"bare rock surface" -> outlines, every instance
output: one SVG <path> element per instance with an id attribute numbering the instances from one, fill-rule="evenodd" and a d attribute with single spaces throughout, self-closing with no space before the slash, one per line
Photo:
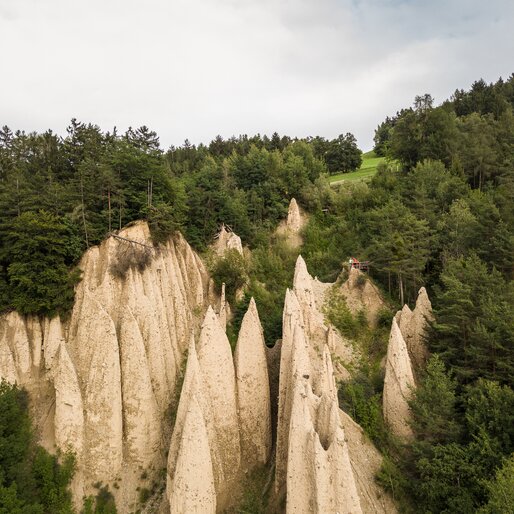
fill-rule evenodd
<path id="1" fill-rule="evenodd" d="M 226 287 L 224 282 L 222 285 L 222 287 L 219 310 L 218 315 L 220 323 L 220 324 L 225 332 L 226 331 L 227 319 L 227 310 L 226 293 L 225 295 Z"/>
<path id="2" fill-rule="evenodd" d="M 289 205 L 287 218 L 281 222 L 277 228 L 277 234 L 283 235 L 291 247 L 295 248 L 299 248 L 302 244 L 301 230 L 302 230 L 306 223 L 306 217 L 300 209 L 296 200 L 292 198 Z"/>
<path id="3" fill-rule="evenodd" d="M 290 231 L 294 233 L 298 233 L 302 229 L 304 224 L 304 220 L 302 216 L 298 205 L 295 198 L 292 198 L 290 202 L 288 210 L 287 223 L 287 227 Z"/>
<path id="4" fill-rule="evenodd" d="M 83 278 L 76 288 L 75 303 L 69 320 L 64 323 L 58 318 L 40 320 L 35 317 L 25 317 L 13 312 L 0 316 L 0 376 L 27 388 L 31 401 L 31 411 L 42 445 L 51 450 L 72 448 L 77 455 L 77 471 L 73 486 L 76 505 L 82 505 L 82 495 L 97 494 L 92 484 L 98 481 L 111 486 L 117 480 L 118 488 L 111 487 L 119 512 L 136 511 L 140 479 L 143 469 L 153 481 L 164 464 L 169 442 L 164 435 L 171 432 L 168 411 L 174 394 L 178 372 L 192 333 L 199 328 L 201 315 L 207 305 L 210 281 L 206 268 L 181 235 L 177 235 L 159 248 L 153 248 L 147 223 L 137 222 L 119 233 L 120 238 L 110 237 L 99 246 L 90 248 L 84 255 L 79 265 L 83 272 Z"/>
<path id="5" fill-rule="evenodd" d="M 402 310 L 397 313 L 397 321 L 407 346 L 412 362 L 415 371 L 418 372 L 423 369 L 428 358 L 428 350 L 425 343 L 426 331 L 429 322 L 433 320 L 432 306 L 427 294 L 426 289 L 423 287 L 419 290 L 415 308 L 411 311 L 409 307 L 405 305 Z"/>
<path id="6" fill-rule="evenodd" d="M 179 471 L 179 456 L 187 450 L 181 448 L 193 440 L 186 421 L 192 402 L 197 402 L 205 424 L 207 444 L 197 451 L 206 453 L 213 478 L 215 497 L 218 512 L 231 505 L 234 490 L 238 487 L 243 472 L 249 472 L 268 461 L 271 448 L 271 420 L 268 372 L 264 339 L 255 303 L 252 299 L 243 320 L 233 361 L 230 345 L 218 318 L 212 308 L 208 307 L 197 344 L 192 340 L 189 348 L 187 365 L 168 456 L 167 496 L 172 504 L 175 484 Z M 201 503 L 196 504 L 190 503 L 191 509 L 201 509 Z M 194 474 L 189 474 L 188 480 L 196 480 Z M 190 487 L 194 490 L 196 486 L 192 483 Z M 183 487 L 188 487 L 185 481 Z"/>
<path id="7" fill-rule="evenodd" d="M 312 277 L 308 273 L 304 260 L 299 256 L 296 266 L 293 291 L 287 291 L 284 309 L 277 440 L 275 480 L 275 492 L 277 496 L 286 495 L 286 512 L 328 512 L 361 513 L 360 503 L 342 427 L 338 414 L 337 392 L 328 341 L 329 328 L 323 324 L 323 317 L 317 306 Z"/>
<path id="8" fill-rule="evenodd" d="M 335 377 L 342 378 L 331 358 L 352 359 L 345 341 L 325 320 L 321 310 L 329 285 L 312 278 L 302 257 L 297 258 L 293 288 L 285 293 L 282 340 L 271 350 L 266 349 L 257 307 L 252 299 L 242 323 L 234 356 L 225 332 L 226 312 L 213 293 L 212 283 L 202 262 L 179 234 L 158 249 L 152 247 L 147 224 L 138 222 L 86 252 L 80 264 L 84 277 L 76 289 L 75 304 L 69 320 L 41 319 L 11 313 L 0 316 L 0 376 L 27 388 L 41 443 L 51 450 L 72 449 L 77 455 L 77 471 L 72 487 L 76 505 L 80 507 L 83 495 L 97 494 L 93 482 L 111 486 L 120 514 L 139 510 L 137 489 L 158 479 L 159 471 L 166 467 L 167 490 L 159 512 L 220 512 L 231 505 L 232 496 L 245 474 L 269 461 L 272 443 L 271 404 L 277 402 L 275 493 L 285 497 L 286 513 L 331 512 L 347 513 L 396 511 L 371 479 L 380 457 L 370 443 L 363 442 L 362 433 L 339 412 Z M 409 354 L 397 324 L 389 359 L 396 378 L 408 382 L 404 356 Z M 217 243 L 222 253 L 231 247 L 242 253 L 240 238 L 223 229 Z M 298 231 L 301 215 L 296 202 L 290 204 L 290 231 Z M 420 295 L 416 327 L 427 317 L 429 303 Z M 279 397 L 270 399 L 270 382 Z M 218 316 L 208 305 L 220 305 Z M 268 370 L 268 358 L 274 364 L 271 376 Z M 187 354 L 183 381 L 179 378 Z M 174 399 L 181 384 L 178 407 Z M 408 326 L 414 326 L 414 309 Z"/>
<path id="9" fill-rule="evenodd" d="M 216 495 L 212 464 L 210 455 L 208 434 L 201 409 L 194 395 L 190 400 L 184 422 L 175 468 L 174 477 L 168 490 L 170 510 L 171 514 L 193 513 L 202 514 L 216 513 Z"/>
<path id="10" fill-rule="evenodd" d="M 252 298 L 241 325 L 234 357 L 236 376 L 241 445 L 241 461 L 243 468 L 247 470 L 266 463 L 269 459 L 271 448 L 271 417 L 269 381 L 264 336 L 255 302 Z"/>
<path id="11" fill-rule="evenodd" d="M 402 438 L 408 438 L 412 437 L 412 430 L 408 424 L 411 418 L 411 414 L 408 402 L 412 395 L 415 384 L 411 362 L 405 341 L 399 328 L 396 319 L 393 318 L 387 353 L 386 367 L 383 394 L 383 409 L 384 419 L 394 434 Z"/>
<path id="12" fill-rule="evenodd" d="M 213 421 L 221 462 L 221 470 L 215 470 L 215 476 L 217 487 L 221 485 L 222 481 L 230 483 L 238 474 L 240 463 L 240 445 L 239 428 L 237 412 L 236 386 L 235 375 L 230 344 L 213 310 L 209 307 L 203 323 L 198 344 L 198 360 L 202 374 L 204 391 L 212 409 Z"/>
<path id="13" fill-rule="evenodd" d="M 238 235 L 233 232 L 226 229 L 224 224 L 221 229 L 214 244 L 214 249 L 216 253 L 220 256 L 224 255 L 227 251 L 233 249 L 237 251 L 243 256 L 243 249 L 241 239 Z"/>
<path id="14" fill-rule="evenodd" d="M 359 425 L 353 421 L 349 415 L 341 410 L 339 412 L 340 418 L 348 445 L 349 456 L 356 483 L 361 506 L 363 513 L 368 514 L 382 513 L 387 514 L 397 512 L 397 508 L 389 495 L 385 493 L 376 482 L 375 478 L 382 464 L 383 458 L 379 451 L 375 447 Z"/>
<path id="15" fill-rule="evenodd" d="M 350 268 L 348 278 L 342 285 L 340 289 L 352 314 L 356 314 L 361 310 L 365 311 L 369 323 L 372 327 L 376 326 L 380 310 L 386 306 L 378 289 L 367 277 L 363 272 L 357 269 Z"/>

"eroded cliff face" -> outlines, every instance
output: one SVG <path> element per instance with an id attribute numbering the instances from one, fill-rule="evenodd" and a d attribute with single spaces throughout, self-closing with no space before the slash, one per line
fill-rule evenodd
<path id="1" fill-rule="evenodd" d="M 414 378 L 411 363 L 406 344 L 395 318 L 393 318 L 391 331 L 388 345 L 383 394 L 383 408 L 384 420 L 395 435 L 404 438 L 408 438 L 412 437 L 412 430 L 408 423 L 411 418 L 410 409 L 408 403 L 412 396 L 415 386 Z"/>
<path id="2" fill-rule="evenodd" d="M 363 309 L 366 314 L 367 319 L 370 326 L 375 327 L 377 323 L 379 313 L 386 305 L 378 289 L 367 277 L 364 273 L 359 270 L 354 268 L 350 268 L 348 278 L 342 285 L 340 289 L 352 314 L 356 314 Z"/>
<path id="3" fill-rule="evenodd" d="M 423 286 L 419 291 L 415 309 L 411 310 L 406 304 L 393 318 L 386 360 L 383 396 L 383 409 L 384 419 L 394 434 L 400 438 L 409 439 L 413 435 L 409 423 L 412 418 L 408 403 L 416 388 L 416 377 L 424 368 L 428 355 L 425 340 L 428 323 L 433 320 L 432 307 L 426 291 Z"/>
<path id="4" fill-rule="evenodd" d="M 416 372 L 423 369 L 426 363 L 428 356 L 428 350 L 425 343 L 426 331 L 429 322 L 433 321 L 432 307 L 425 288 L 423 286 L 419 291 L 414 310 L 411 310 L 406 304 L 395 316 L 407 346 L 414 368 Z"/>
<path id="5" fill-rule="evenodd" d="M 270 399 L 264 339 L 255 303 L 252 299 L 242 324 L 233 361 L 230 345 L 217 316 L 210 307 L 207 312 L 202 326 L 198 346 L 192 340 L 189 348 L 186 372 L 168 457 L 167 494 L 172 514 L 186 512 L 178 508 L 187 480 L 191 480 L 191 490 L 195 490 L 197 477 L 191 470 L 198 468 L 202 461 L 202 475 L 213 477 L 214 495 L 210 494 L 210 488 L 196 495 L 196 503 L 191 499 L 189 512 L 207 512 L 212 508 L 219 511 L 230 505 L 234 491 L 244 472 L 267 463 L 271 448 Z M 201 421 L 205 424 L 206 441 L 200 447 L 194 447 L 194 438 Z M 181 460 L 177 458 L 189 452 L 204 452 L 203 459 L 195 455 Z M 187 425 L 187 418 L 194 407 L 196 423 Z M 188 444 L 195 448 L 187 450 Z"/>
<path id="6" fill-rule="evenodd" d="M 289 205 L 287 218 L 281 222 L 277 228 L 277 233 L 283 235 L 291 247 L 296 248 L 300 247 L 302 243 L 301 231 L 306 223 L 306 216 L 300 209 L 296 200 L 292 198 Z"/>
<path id="7" fill-rule="evenodd" d="M 240 427 L 241 449 L 241 463 L 243 470 L 247 471 L 267 463 L 270 457 L 272 439 L 271 428 L 271 413 L 268 369 L 264 336 L 257 309 L 254 299 L 252 298 L 242 322 L 234 355 L 237 388 L 238 410 Z"/>
<path id="8" fill-rule="evenodd" d="M 233 232 L 226 229 L 224 224 L 221 229 L 217 236 L 216 240 L 213 246 L 215 251 L 217 255 L 222 256 L 228 251 L 232 249 L 238 251 L 242 256 L 243 250 L 241 238 Z"/>
<path id="9" fill-rule="evenodd" d="M 41 443 L 49 449 L 74 450 L 77 458 L 77 471 L 73 485 L 74 496 L 79 505 L 83 495 L 96 494 L 93 483 L 110 485 L 120 511 L 127 512 L 137 508 L 137 487 L 144 484 L 143 475 L 151 483 L 165 463 L 171 425 L 170 413 L 178 374 L 187 345 L 208 303 L 209 278 L 204 265 L 182 237 L 178 236 L 159 249 L 151 247 L 148 225 L 137 223 L 86 252 L 80 264 L 84 276 L 76 290 L 76 300 L 70 319 L 64 322 L 57 318 L 46 320 L 10 313 L 0 318 L 0 376 L 26 387 L 30 394 L 34 420 L 41 435 Z M 132 259 L 145 259 L 145 265 L 128 267 L 122 277 L 119 271 L 129 252 Z M 193 418 L 189 425 L 197 424 Z"/>
<path id="10" fill-rule="evenodd" d="M 321 310 L 329 285 L 312 278 L 301 256 L 297 259 L 293 287 L 285 296 L 282 340 L 271 350 L 266 349 L 257 306 L 252 299 L 241 325 L 234 356 L 225 332 L 228 307 L 224 298 L 214 298 L 210 279 L 200 259 L 179 235 L 157 251 L 150 246 L 148 226 L 139 222 L 87 252 L 80 263 L 84 276 L 76 291 L 76 302 L 69 320 L 46 320 L 9 313 L 0 318 L 0 376 L 28 388 L 34 417 L 43 443 L 49 450 L 68 449 L 76 452 L 78 467 L 72 486 L 78 507 L 84 495 L 96 494 L 95 482 L 111 486 L 120 513 L 138 510 L 138 489 L 150 486 L 166 468 L 166 495 L 159 512 L 220 512 L 233 504 L 233 494 L 252 471 L 275 460 L 274 496 L 278 506 L 284 498 L 287 513 L 324 513 L 395 512 L 394 504 L 372 480 L 382 458 L 360 429 L 338 407 L 336 380 L 349 376 L 344 365 L 334 369 L 332 358 L 349 364 L 355 357 L 349 344 L 325 320 Z M 402 319 L 414 342 L 419 339 L 414 327 L 422 318 L 414 312 Z M 275 450 L 272 454 L 272 417 L 277 420 Z M 428 302 L 422 297 L 419 310 L 426 315 Z M 173 403 L 181 386 L 179 405 Z M 187 356 L 182 385 L 179 379 Z M 402 335 L 397 325 L 395 342 Z M 208 305 L 219 305 L 218 314 Z M 268 361 L 272 363 L 273 372 L 269 374 Z M 133 267 L 123 265 L 128 258 Z"/>
<path id="11" fill-rule="evenodd" d="M 348 435 L 344 429 L 337 398 L 337 391 L 331 353 L 335 350 L 333 329 L 325 324 L 323 316 L 320 311 L 323 288 L 309 275 L 304 260 L 299 256 L 296 266 L 293 290 L 287 291 L 284 308 L 282 349 L 280 369 L 279 401 L 275 472 L 275 493 L 279 498 L 285 495 L 287 512 L 331 512 L 350 513 L 383 511 L 395 512 L 394 505 L 378 490 L 365 483 L 369 476 L 364 479 L 362 458 L 357 454 L 352 461 L 349 449 Z M 356 462 L 360 462 L 360 474 L 355 476 Z M 360 443 L 353 441 L 354 448 Z"/>

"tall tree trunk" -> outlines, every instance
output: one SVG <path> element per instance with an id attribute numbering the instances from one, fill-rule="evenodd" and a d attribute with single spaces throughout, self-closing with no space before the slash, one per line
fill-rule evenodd
<path id="1" fill-rule="evenodd" d="M 86 244 L 87 247 L 89 247 L 88 235 L 85 214 L 84 195 L 83 178 L 82 171 L 80 174 L 80 180 L 81 200 L 81 204 L 82 218 L 85 236 Z"/>
<path id="2" fill-rule="evenodd" d="M 119 198 L 119 230 L 121 230 L 122 226 L 122 210 L 121 195 Z"/>
<path id="3" fill-rule="evenodd" d="M 109 186 L 108 191 L 108 227 L 109 234 L 111 231 L 111 190 Z"/>
<path id="4" fill-rule="evenodd" d="M 401 271 L 399 274 L 399 283 L 400 297 L 400 301 L 402 308 L 404 304 L 404 292 L 403 281 Z"/>

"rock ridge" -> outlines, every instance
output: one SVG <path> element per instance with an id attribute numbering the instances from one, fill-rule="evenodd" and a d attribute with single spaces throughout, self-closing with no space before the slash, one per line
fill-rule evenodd
<path id="1" fill-rule="evenodd" d="M 206 268 L 181 235 L 177 234 L 165 244 L 153 251 L 144 266 L 125 266 L 123 275 L 117 272 L 128 254 L 137 256 L 138 252 L 128 250 L 143 245 L 153 248 L 147 223 L 137 222 L 119 233 L 120 238 L 111 237 L 85 253 L 79 265 L 83 272 L 83 278 L 76 288 L 74 306 L 69 320 L 64 322 L 58 317 L 42 320 L 13 312 L 0 316 L 0 376 L 27 388 L 31 402 L 31 411 L 42 444 L 50 451 L 72 449 L 77 456 L 77 471 L 72 486 L 76 506 L 81 507 L 83 495 L 97 494 L 92 485 L 95 481 L 111 486 L 120 513 L 135 510 L 138 500 L 138 488 L 143 470 L 151 479 L 163 466 L 168 445 L 165 434 L 170 432 L 169 410 L 182 360 L 192 334 L 199 324 L 198 316 L 214 298 L 208 297 L 212 287 Z"/>

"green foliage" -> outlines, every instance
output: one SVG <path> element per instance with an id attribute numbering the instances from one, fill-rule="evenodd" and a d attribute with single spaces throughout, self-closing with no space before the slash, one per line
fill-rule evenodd
<path id="1" fill-rule="evenodd" d="M 419 441 L 418 445 L 428 446 L 458 439 L 459 433 L 459 426 L 456 419 L 456 383 L 446 372 L 443 362 L 439 355 L 435 354 L 429 359 L 421 382 L 410 405 L 413 416 L 412 426 Z"/>
<path id="2" fill-rule="evenodd" d="M 249 274 L 251 278 L 246 290 L 245 298 L 237 304 L 234 315 L 233 330 L 237 333 L 251 297 L 255 298 L 267 345 L 273 346 L 282 334 L 282 315 L 285 289 L 291 286 L 294 272 L 295 261 L 299 252 L 290 248 L 282 237 L 272 237 L 257 247 L 252 253 L 249 270 Z"/>
<path id="3" fill-rule="evenodd" d="M 481 458 L 481 466 L 492 471 L 501 461 L 501 456 L 507 456 L 514 452 L 514 391 L 509 386 L 500 386 L 497 382 L 479 379 L 476 383 L 466 388 L 466 394 L 464 399 L 466 428 L 471 442 L 471 446 L 475 448 L 477 453 Z"/>
<path id="4" fill-rule="evenodd" d="M 376 482 L 392 495 L 393 499 L 398 502 L 401 507 L 400 512 L 416 512 L 412 507 L 412 499 L 409 493 L 409 483 L 405 473 L 398 465 L 394 459 L 385 454 L 383 458 L 382 464 L 376 476 Z"/>
<path id="5" fill-rule="evenodd" d="M 358 169 L 362 163 L 362 153 L 357 146 L 355 137 L 350 132 L 344 135 L 342 134 L 335 139 L 327 143 L 326 149 L 324 153 L 324 157 L 329 173 L 332 174 L 339 172 L 343 172 L 344 173 Z"/>
<path id="6" fill-rule="evenodd" d="M 114 497 L 110 491 L 108 485 L 104 486 L 101 484 L 96 484 L 98 491 L 97 496 L 90 496 L 84 499 L 84 503 L 83 514 L 116 514 L 117 510 L 115 504 Z"/>
<path id="7" fill-rule="evenodd" d="M 230 303 L 235 303 L 235 298 L 236 292 L 242 288 L 248 281 L 248 276 L 246 268 L 246 263 L 244 257 L 235 249 L 230 249 L 220 258 L 215 260 L 211 270 L 213 280 L 217 289 L 220 294 L 223 282 L 226 288 L 226 297 Z"/>
<path id="8" fill-rule="evenodd" d="M 357 339 L 361 331 L 365 326 L 362 325 L 362 321 L 352 314 L 342 294 L 335 285 L 330 292 L 329 296 L 324 306 L 324 313 L 330 323 L 336 327 L 341 334 L 351 339 Z M 364 318 L 364 323 L 367 323 L 365 317 Z"/>
<path id="9" fill-rule="evenodd" d="M 417 218 L 401 201 L 392 199 L 383 206 L 375 208 L 367 213 L 367 229 L 370 239 L 370 243 L 367 249 L 367 254 L 373 262 L 373 267 L 379 271 L 395 277 L 397 282 L 400 296 L 400 303 L 403 304 L 405 292 L 413 296 L 421 281 L 422 273 L 426 266 L 428 260 L 430 245 L 429 231 L 427 221 Z"/>
<path id="10" fill-rule="evenodd" d="M 481 514 L 502 514 L 510 512 L 514 512 L 514 455 L 512 455 L 497 472 L 494 480 L 488 481 L 486 485 L 489 493 L 489 499 L 487 504 L 478 511 Z"/>
<path id="11" fill-rule="evenodd" d="M 440 356 L 435 355 L 429 360 L 426 372 L 410 404 L 413 415 L 413 426 L 416 438 L 411 444 L 403 465 L 404 472 L 407 476 L 406 490 L 423 512 L 473 512 L 487 500 L 488 492 L 483 485 L 514 449 L 514 431 L 513 427 L 514 393 L 510 387 L 482 379 L 467 387 L 459 400 L 456 381 L 447 374 Z"/>
<path id="12" fill-rule="evenodd" d="M 236 504 L 226 510 L 226 514 L 263 514 L 270 512 L 268 504 L 269 499 L 270 471 L 268 467 L 262 467 L 254 470 L 246 476 L 243 480 L 241 493 L 236 496 Z"/>
<path id="13" fill-rule="evenodd" d="M 23 313 L 40 313 L 51 316 L 59 312 L 66 312 L 73 303 L 73 286 L 78 280 L 80 272 L 74 271 L 70 272 L 68 268 L 78 257 L 81 252 L 80 240 L 72 225 L 65 219 L 44 211 L 36 213 L 28 211 L 0 227 L 0 237 L 2 244 L 0 251 L 0 259 L 4 264 L 6 271 L 6 282 L 8 286 L 8 296 L 6 304 L 0 306 L 4 308 L 12 307 Z"/>
<path id="14" fill-rule="evenodd" d="M 0 418 L 0 483 L 7 484 L 12 484 L 20 473 L 19 468 L 27 459 L 32 436 L 30 420 L 28 416 L 28 397 L 26 392 L 18 389 L 10 385 L 4 381 L 0 381 L 0 411 L 2 415 Z"/>
<path id="15" fill-rule="evenodd" d="M 316 155 L 310 140 L 292 140 L 285 136 L 232 138 L 226 141 L 219 136 L 208 147 L 191 145 L 187 140 L 181 148 L 171 148 L 165 155 L 160 148 L 157 134 L 146 127 L 128 130 L 125 134 L 103 133 L 98 126 L 79 122 L 73 118 L 64 138 L 59 138 L 49 131 L 43 134 L 12 133 L 6 126 L 0 132 L 1 187 L 0 196 L 0 310 L 16 308 L 25 313 L 42 314 L 66 313 L 72 302 L 77 275 L 70 272 L 84 249 L 101 241 L 105 236 L 138 219 L 147 219 L 154 242 L 158 246 L 179 229 L 197 249 L 205 250 L 222 222 L 226 223 L 252 247 L 262 243 L 262 232 L 269 233 L 286 214 L 289 200 L 293 195 L 300 201 L 317 193 L 313 183 L 327 170 L 323 160 Z M 38 241 L 40 246 L 31 258 L 27 255 Z M 44 244 L 52 251 L 45 253 Z M 36 232 L 42 239 L 32 237 Z"/>
<path id="16" fill-rule="evenodd" d="M 474 254 L 467 258 L 450 259 L 446 264 L 440 277 L 442 286 L 436 288 L 436 322 L 434 330 L 433 348 L 440 352 L 446 363 L 450 365 L 461 381 L 468 382 L 480 377 L 488 378 L 512 384 L 514 377 L 514 325 L 511 317 L 513 301 L 512 290 L 498 271 L 490 268 Z"/>
<path id="17" fill-rule="evenodd" d="M 385 448 L 387 441 L 387 429 L 382 417 L 382 395 L 374 387 L 370 379 L 363 374 L 359 374 L 356 378 L 349 382 L 342 383 L 338 389 L 339 406 L 346 412 L 359 424 L 374 443 L 380 448 Z"/>
<path id="18" fill-rule="evenodd" d="M 63 455 L 60 460 L 35 444 L 28 412 L 28 401 L 26 392 L 1 380 L 0 385 L 0 463 L 0 513 L 69 514 L 73 512 L 71 494 L 68 488 L 75 470 L 75 460 L 72 454 Z"/>

